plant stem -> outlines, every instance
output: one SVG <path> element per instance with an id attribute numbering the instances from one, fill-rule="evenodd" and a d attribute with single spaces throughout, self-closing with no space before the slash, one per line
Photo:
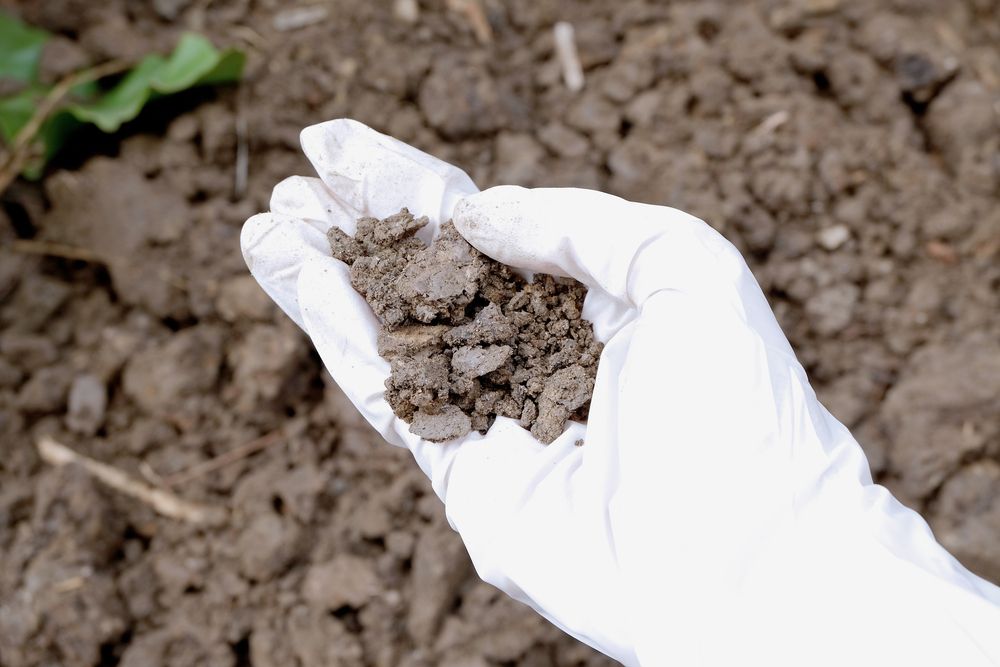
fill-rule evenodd
<path id="1" fill-rule="evenodd" d="M 58 107 L 68 92 L 76 86 L 126 71 L 131 68 L 132 64 L 121 60 L 113 60 L 66 76 L 53 87 L 39 104 L 31 118 L 18 133 L 14 140 L 7 158 L 0 168 L 0 194 L 2 194 L 23 168 L 30 156 L 31 145 L 44 123 Z"/>

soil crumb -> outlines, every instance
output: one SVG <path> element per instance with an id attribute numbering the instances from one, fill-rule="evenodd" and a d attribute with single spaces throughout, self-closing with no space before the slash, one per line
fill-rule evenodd
<path id="1" fill-rule="evenodd" d="M 563 432 L 567 419 L 586 419 L 602 345 L 595 339 L 591 324 L 580 316 L 587 288 L 573 280 L 538 274 L 529 283 L 510 268 L 480 253 L 462 238 L 450 221 L 442 226 L 439 235 L 429 247 L 414 235 L 429 222 L 404 210 L 387 218 L 361 217 L 354 238 L 334 227 L 328 235 L 333 256 L 351 265 L 351 284 L 367 300 L 384 326 L 378 337 L 378 352 L 391 363 L 391 374 L 386 383 L 385 397 L 397 415 L 411 425 L 410 431 L 435 443 L 456 438 L 475 430 L 485 432 L 499 415 L 515 419 L 541 442 L 549 444 Z"/>

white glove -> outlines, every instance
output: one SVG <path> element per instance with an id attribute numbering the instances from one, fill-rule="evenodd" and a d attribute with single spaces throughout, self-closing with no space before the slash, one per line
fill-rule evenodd
<path id="1" fill-rule="evenodd" d="M 320 178 L 291 177 L 274 188 L 270 212 L 251 217 L 242 231 L 243 252 L 252 273 L 271 297 L 310 335 L 332 376 L 371 424 L 391 443 L 409 448 L 445 504 L 451 525 L 461 534 L 480 576 L 535 609 L 563 630 L 628 665 L 1000 665 L 1000 589 L 968 572 L 937 544 L 925 522 L 872 482 L 864 455 L 850 433 L 820 405 L 758 286 L 737 251 L 708 225 L 676 209 L 631 203 L 593 190 L 496 187 L 480 193 L 463 171 L 351 120 L 337 120 L 304 129 L 301 142 Z M 445 445 L 421 441 L 393 414 L 382 396 L 390 365 L 376 354 L 377 319 L 350 284 L 348 267 L 330 256 L 325 231 L 333 224 L 352 234 L 359 215 L 387 216 L 405 207 L 437 224 L 453 217 L 458 230 L 482 253 L 525 270 L 572 276 L 590 287 L 583 311 L 605 344 L 587 424 L 572 424 L 551 446 L 542 446 L 512 420 L 499 418 L 485 437 L 475 433 Z"/>

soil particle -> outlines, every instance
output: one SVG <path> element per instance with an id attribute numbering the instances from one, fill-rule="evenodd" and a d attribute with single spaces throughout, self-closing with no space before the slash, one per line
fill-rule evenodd
<path id="1" fill-rule="evenodd" d="M 222 284 L 215 305 L 220 316 L 228 322 L 238 322 L 247 320 L 266 321 L 273 319 L 274 304 L 251 275 L 233 277 Z"/>
<path id="2" fill-rule="evenodd" d="M 380 592 L 381 584 L 378 576 L 369 561 L 354 556 L 343 554 L 323 563 L 313 565 L 306 574 L 302 586 L 302 597 L 316 608 L 335 611 L 343 607 L 360 608 Z"/>
<path id="3" fill-rule="evenodd" d="M 154 9 L 159 16 L 169 21 L 173 21 L 191 4 L 191 0 L 153 0 L 152 4 Z"/>
<path id="4" fill-rule="evenodd" d="M 84 169 L 74 174 L 63 172 L 50 178 L 45 185 L 54 207 L 46 225 L 46 234 L 53 240 L 90 250 L 106 263 L 119 298 L 162 316 L 182 317 L 187 314 L 177 261 L 154 246 L 179 238 L 185 228 L 188 211 L 185 201 L 171 188 L 162 183 L 151 182 L 127 164 L 104 158 L 91 160 Z"/>
<path id="5" fill-rule="evenodd" d="M 61 36 L 55 36 L 46 43 L 43 49 L 39 67 L 38 77 L 44 83 L 52 84 L 67 76 L 85 68 L 91 64 L 89 55 L 74 42 Z"/>
<path id="6" fill-rule="evenodd" d="M 15 320 L 3 323 L 7 325 L 7 331 L 24 333 L 36 331 L 50 319 L 63 305 L 71 295 L 71 288 L 66 284 L 43 275 L 32 274 L 21 279 L 17 289 L 10 298 L 10 311 L 24 313 Z"/>
<path id="7" fill-rule="evenodd" d="M 449 54 L 445 57 L 436 59 L 433 68 L 421 86 L 418 99 L 420 108 L 430 125 L 450 139 L 460 139 L 498 130 L 506 123 L 501 94 L 485 63 L 478 59 Z M 456 95 L 455 90 L 461 90 L 461 94 Z"/>
<path id="8" fill-rule="evenodd" d="M 575 282 L 538 274 L 529 284 L 509 268 L 486 257 L 470 246 L 449 221 L 429 247 L 413 235 L 429 222 L 404 210 L 386 219 L 361 218 L 354 238 L 335 228 L 329 234 L 332 255 L 351 265 L 351 283 L 367 300 L 385 327 L 378 336 L 378 352 L 390 361 L 391 374 L 386 383 L 386 397 L 397 416 L 411 423 L 411 432 L 434 442 L 463 436 L 474 429 L 485 433 L 497 415 L 516 419 L 545 444 L 560 436 L 568 419 L 585 417 L 601 350 L 589 323 L 579 317 L 586 288 Z"/>
<path id="9" fill-rule="evenodd" d="M 125 393 L 151 415 L 168 415 L 198 393 L 214 386 L 222 359 L 222 332 L 210 325 L 199 325 L 179 332 L 161 343 L 154 344 L 130 358 L 123 372 L 123 386 Z"/>
<path id="10" fill-rule="evenodd" d="M 992 460 L 986 459 L 975 462 L 958 472 L 944 484 L 937 500 L 937 509 L 932 513 L 931 524 L 935 533 L 947 549 L 974 571 L 992 581 L 1000 580 L 1000 570 L 995 557 L 995 536 L 1000 533 L 1000 496 L 995 492 L 1000 486 L 1000 464 Z"/>
<path id="11" fill-rule="evenodd" d="M 448 405 L 441 408 L 435 413 L 429 413 L 419 410 L 413 413 L 410 430 L 415 434 L 430 441 L 439 442 L 464 436 L 472 430 L 472 423 L 470 417 L 457 406 Z"/>
<path id="12" fill-rule="evenodd" d="M 997 427 L 990 419 L 995 412 L 997 398 L 1000 394 L 1000 344 L 973 336 L 965 340 L 942 345 L 927 346 L 914 356 L 911 366 L 886 396 L 882 421 L 883 430 L 893 439 L 888 458 L 892 469 L 906 472 L 899 486 L 910 497 L 920 497 L 929 494 L 960 466 L 962 460 L 977 456 L 996 441 Z"/>
<path id="13" fill-rule="evenodd" d="M 68 391 L 72 380 L 71 372 L 66 366 L 53 366 L 40 369 L 34 373 L 22 387 L 17 397 L 16 404 L 21 410 L 34 413 L 51 413 L 61 411 L 65 404 Z"/>
<path id="14" fill-rule="evenodd" d="M 449 329 L 442 335 L 444 342 L 450 345 L 468 345 L 489 344 L 509 340 L 516 335 L 515 327 L 499 305 L 491 303 L 476 314 L 471 322 Z"/>
<path id="15" fill-rule="evenodd" d="M 589 402 L 594 387 L 594 377 L 585 367 L 573 365 L 556 371 L 546 383 L 538 401 L 537 419 L 530 430 L 535 437 L 544 442 L 552 442 L 562 431 L 565 423 L 576 411 Z"/>
<path id="16" fill-rule="evenodd" d="M 278 326 L 267 324 L 257 324 L 252 327 L 241 341 L 230 347 L 226 358 L 233 373 L 233 382 L 227 390 L 227 399 L 232 395 L 234 399 L 233 405 L 238 411 L 249 412 L 262 402 L 272 401 L 278 397 L 284 387 L 293 380 L 305 351 L 302 339 L 287 326 Z"/>
<path id="17" fill-rule="evenodd" d="M 455 349 L 452 358 L 452 367 L 455 372 L 463 376 L 471 378 L 479 377 L 496 370 L 502 366 L 512 355 L 512 350 L 510 346 L 492 345 L 488 347 L 480 347 L 466 346 Z"/>
<path id="18" fill-rule="evenodd" d="M 851 323 L 860 294 L 860 290 L 856 285 L 849 283 L 841 283 L 826 288 L 812 296 L 806 304 L 806 310 L 812 318 L 812 326 L 819 335 L 832 335 L 842 330 Z"/>
<path id="19" fill-rule="evenodd" d="M 413 557 L 413 589 L 406 624 L 410 636 L 418 642 L 430 642 L 438 630 L 442 618 L 447 609 L 454 603 L 460 585 L 464 582 L 469 571 L 469 560 L 461 539 L 444 522 L 440 522 L 420 534 Z"/>
<path id="20" fill-rule="evenodd" d="M 242 534 L 238 546 L 240 557 L 241 571 L 247 578 L 257 581 L 266 580 L 281 574 L 300 554 L 302 546 L 302 533 L 293 520 L 286 519 L 272 512 L 256 516 Z"/>
<path id="21" fill-rule="evenodd" d="M 55 361 L 59 355 L 54 343 L 46 337 L 21 334 L 11 330 L 0 336 L 0 354 L 19 368 L 26 371 L 36 370 Z"/>

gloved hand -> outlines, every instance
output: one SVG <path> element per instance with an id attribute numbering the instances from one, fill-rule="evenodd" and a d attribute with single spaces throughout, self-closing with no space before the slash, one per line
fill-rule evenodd
<path id="1" fill-rule="evenodd" d="M 925 522 L 872 482 L 864 455 L 848 431 L 820 405 L 758 286 L 737 251 L 708 225 L 676 209 L 632 203 L 590 190 L 496 187 L 480 193 L 463 171 L 355 122 L 341 119 L 304 129 L 301 142 L 320 178 L 291 177 L 274 188 L 270 212 L 252 217 L 243 228 L 245 260 L 262 287 L 310 335 L 331 375 L 366 418 L 392 444 L 408 447 L 440 496 L 481 577 L 532 607 L 565 631 L 628 665 L 800 665 L 935 664 L 1000 664 L 1000 590 L 964 569 L 936 543 Z M 590 287 L 583 312 L 605 344 L 587 424 L 572 424 L 558 440 L 544 447 L 512 420 L 499 417 L 489 432 L 440 445 L 421 441 L 393 414 L 382 396 L 390 365 L 376 354 L 377 319 L 350 284 L 348 267 L 330 256 L 325 231 L 333 224 L 352 234 L 359 215 L 387 216 L 405 207 L 437 224 L 450 218 L 472 245 L 493 258 L 521 269 L 572 276 Z"/>

